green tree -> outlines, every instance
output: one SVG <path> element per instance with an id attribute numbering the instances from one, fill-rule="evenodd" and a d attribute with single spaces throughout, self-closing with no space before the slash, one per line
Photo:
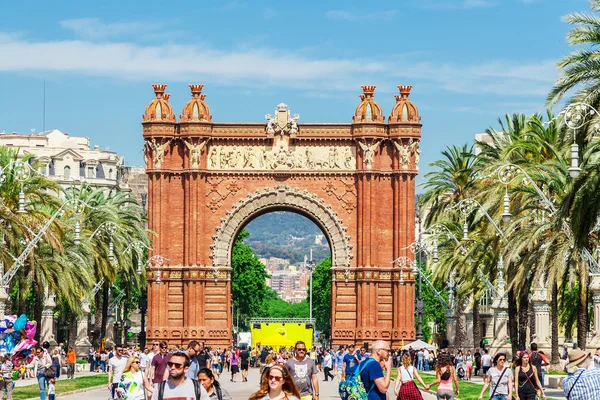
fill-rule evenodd
<path id="1" fill-rule="evenodd" d="M 269 276 L 264 266 L 260 261 L 250 246 L 244 244 L 244 240 L 250 235 L 246 230 L 242 230 L 236 239 L 232 251 L 232 296 L 236 314 L 244 324 L 242 325 L 246 330 L 249 319 L 265 315 L 267 300 L 272 297 L 272 291 L 267 285 L 266 281 Z"/>
<path id="2" fill-rule="evenodd" d="M 315 319 L 316 329 L 324 333 L 328 336 L 331 332 L 331 308 L 332 304 L 331 285 L 331 257 L 328 257 L 315 266 L 313 273 L 313 318 Z"/>

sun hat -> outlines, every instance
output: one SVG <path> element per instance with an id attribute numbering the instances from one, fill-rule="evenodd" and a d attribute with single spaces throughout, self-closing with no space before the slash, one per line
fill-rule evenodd
<path id="1" fill-rule="evenodd" d="M 584 351 L 579 348 L 576 348 L 569 351 L 568 354 L 569 363 L 566 365 L 565 369 L 568 373 L 575 369 L 579 365 L 585 361 L 590 355 L 590 353 Z"/>

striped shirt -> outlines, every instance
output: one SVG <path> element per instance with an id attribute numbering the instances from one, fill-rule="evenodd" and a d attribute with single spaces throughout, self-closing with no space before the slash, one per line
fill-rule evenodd
<path id="1" fill-rule="evenodd" d="M 569 398 L 569 400 L 596 400 L 600 399 L 600 369 L 586 370 L 579 367 L 575 373 L 571 374 L 563 380 L 562 384 L 564 389 L 565 397 L 571 391 Z"/>

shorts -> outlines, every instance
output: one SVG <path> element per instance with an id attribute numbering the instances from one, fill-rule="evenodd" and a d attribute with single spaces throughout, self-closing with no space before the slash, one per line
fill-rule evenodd
<path id="1" fill-rule="evenodd" d="M 487 375 L 487 373 L 490 368 L 490 366 L 483 366 L 482 369 L 484 375 Z"/>
<path id="2" fill-rule="evenodd" d="M 234 374 L 238 373 L 239 371 L 239 366 L 237 365 L 231 365 L 231 373 Z"/>
<path id="3" fill-rule="evenodd" d="M 212 368 L 220 372 L 221 372 L 221 365 L 218 363 L 213 363 L 212 366 Z"/>
<path id="4" fill-rule="evenodd" d="M 249 368 L 249 364 L 247 363 L 242 363 L 241 366 L 241 370 L 244 371 L 248 371 Z"/>

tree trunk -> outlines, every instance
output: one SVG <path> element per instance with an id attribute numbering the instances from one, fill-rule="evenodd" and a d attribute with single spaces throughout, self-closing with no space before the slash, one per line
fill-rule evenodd
<path id="1" fill-rule="evenodd" d="M 75 344 L 77 337 L 77 316 L 74 312 L 70 312 L 69 321 L 68 342 L 68 346 L 75 348 Z"/>
<path id="2" fill-rule="evenodd" d="M 529 301 L 528 309 L 529 329 L 529 342 L 531 343 L 535 342 L 539 342 L 539 339 L 537 337 L 537 331 L 535 314 L 533 301 Z"/>
<path id="3" fill-rule="evenodd" d="M 519 296 L 518 317 L 518 350 L 525 350 L 527 347 L 527 336 L 529 304 L 529 298 L 528 291 L 524 291 L 524 293 Z"/>
<path id="4" fill-rule="evenodd" d="M 35 339 L 39 342 L 40 339 L 41 329 L 42 312 L 44 307 L 45 299 L 45 290 L 38 284 L 37 279 L 34 279 L 32 286 L 33 287 L 35 300 L 34 299 L 33 318 L 35 321 L 39 321 L 38 329 L 36 330 Z"/>
<path id="5" fill-rule="evenodd" d="M 578 305 L 577 328 L 577 343 L 580 349 L 585 350 L 587 346 L 588 314 L 588 277 L 587 266 L 581 261 L 579 262 L 580 272 L 579 299 Z"/>
<path id="6" fill-rule="evenodd" d="M 480 309 L 479 298 L 474 298 L 472 310 L 473 326 L 473 345 L 475 349 L 480 347 L 481 336 Z"/>
<path id="7" fill-rule="evenodd" d="M 100 332 L 101 334 L 101 338 L 105 338 L 106 336 L 106 325 L 108 318 L 109 293 L 109 286 L 108 282 L 105 282 L 102 293 L 102 310 L 101 308 L 102 314 L 102 323 Z"/>
<path id="8" fill-rule="evenodd" d="M 516 354 L 519 349 L 517 345 L 518 337 L 518 316 L 517 305 L 513 289 L 508 290 L 508 309 L 509 337 L 511 340 L 512 353 Z"/>
<path id="9" fill-rule="evenodd" d="M 559 333 L 558 310 L 558 285 L 555 279 L 552 284 L 551 303 L 551 366 L 555 366 L 555 369 L 559 369 L 560 360 L 559 347 Z"/>
<path id="10" fill-rule="evenodd" d="M 102 339 L 101 332 L 103 323 L 102 314 L 103 307 L 102 306 L 102 292 L 98 291 L 95 296 L 95 312 L 94 319 L 95 319 L 94 323 L 93 342 L 94 345 L 97 349 L 101 344 L 101 337 Z"/>
<path id="11" fill-rule="evenodd" d="M 466 336 L 467 338 L 466 331 L 466 326 L 464 318 L 465 303 L 465 299 L 458 299 L 456 314 L 456 333 L 455 348 L 459 349 L 463 349 L 463 346 L 467 343 Z"/>

